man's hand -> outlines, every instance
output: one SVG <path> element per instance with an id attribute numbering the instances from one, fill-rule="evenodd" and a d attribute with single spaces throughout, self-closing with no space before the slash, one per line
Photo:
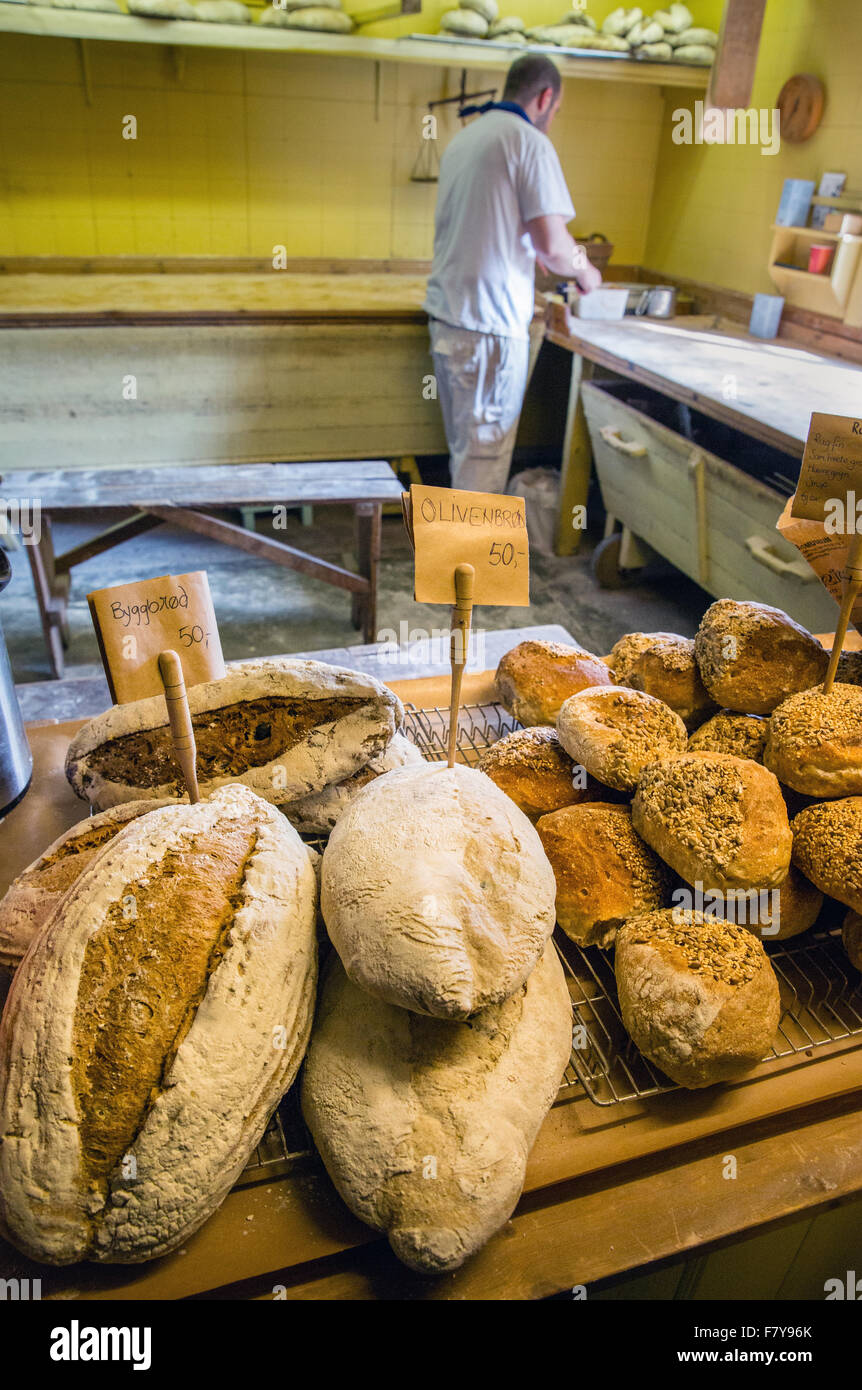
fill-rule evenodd
<path id="1" fill-rule="evenodd" d="M 539 262 L 547 271 L 565 278 L 574 278 L 583 292 L 589 292 L 602 283 L 601 274 L 589 261 L 582 247 L 577 244 L 567 231 L 564 216 L 554 214 L 533 219 L 525 225 Z"/>

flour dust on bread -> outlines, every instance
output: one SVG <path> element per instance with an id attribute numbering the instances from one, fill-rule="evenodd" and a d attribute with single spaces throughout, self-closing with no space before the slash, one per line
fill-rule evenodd
<path id="1" fill-rule="evenodd" d="M 464 1018 L 518 990 L 536 964 L 554 927 L 555 879 L 535 828 L 519 809 L 486 775 L 470 767 L 425 763 L 388 772 L 365 787 L 338 820 L 324 852 L 320 902 L 329 935 L 351 979 L 363 990 L 392 1004 L 442 1018 Z"/>
<path id="2" fill-rule="evenodd" d="M 528 1154 L 555 1096 L 571 1054 L 572 1030 L 571 1006 L 563 970 L 551 942 L 527 981 L 509 999 L 478 1012 L 467 1023 L 428 1018 L 367 996 L 349 980 L 336 956 L 332 959 L 323 988 L 302 1082 L 302 1111 L 332 1181 L 352 1212 L 375 1229 L 385 1232 L 396 1256 L 411 1268 L 435 1274 L 456 1269 L 510 1218 L 522 1191 Z"/>
<path id="3" fill-rule="evenodd" d="M 0 903 L 0 965 L 15 968 L 59 901 L 102 849 L 132 820 L 169 802 L 144 800 L 123 804 L 76 823 L 55 840 L 39 857 L 15 878 Z"/>
<path id="4" fill-rule="evenodd" d="M 382 774 L 398 767 L 421 764 L 424 760 L 416 745 L 402 734 L 396 734 L 387 748 L 344 781 L 332 784 L 309 796 L 279 807 L 300 833 L 322 835 L 330 833 L 339 817 L 362 788 Z"/>
<path id="5" fill-rule="evenodd" d="M 16 974 L 0 1024 L 0 1226 L 11 1241 L 32 1259 L 63 1265 L 83 1259 L 130 1264 L 166 1254 L 181 1245 L 221 1203 L 246 1164 L 275 1106 L 298 1072 L 310 1031 L 316 984 L 316 883 L 306 847 L 280 812 L 242 785 L 232 785 L 193 806 L 178 804 L 154 810 L 127 825 L 81 875 L 57 907 Z"/>
<path id="6" fill-rule="evenodd" d="M 198 779 L 202 796 L 229 783 L 242 782 L 275 805 L 298 799 L 349 776 L 384 750 L 403 723 L 403 705 L 391 691 L 372 677 L 344 668 L 293 658 L 241 662 L 231 666 L 225 678 L 189 687 L 188 696 L 196 742 Z M 183 798 L 184 784 L 175 758 L 162 695 L 115 706 L 88 722 L 73 739 L 66 758 L 66 775 L 74 790 L 99 810 L 135 799 Z"/>

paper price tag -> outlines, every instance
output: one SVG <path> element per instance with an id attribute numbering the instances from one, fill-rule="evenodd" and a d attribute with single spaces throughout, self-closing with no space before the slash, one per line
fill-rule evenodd
<path id="1" fill-rule="evenodd" d="M 454 573 L 458 564 L 471 564 L 475 571 L 473 602 L 480 605 L 529 606 L 529 552 L 524 499 L 506 495 L 484 494 L 414 484 L 404 505 L 405 523 L 415 550 L 414 598 L 420 602 L 454 604 L 456 600 Z"/>
<path id="2" fill-rule="evenodd" d="M 160 652 L 171 648 L 180 656 L 186 687 L 225 676 L 225 667 L 206 573 L 202 571 L 176 576 L 167 575 L 95 591 L 87 596 L 112 697 L 117 704 L 165 693 L 157 661 Z"/>
<path id="3" fill-rule="evenodd" d="M 800 471 L 799 481 L 791 510 L 792 517 L 826 522 L 833 534 L 851 534 L 858 529 L 856 521 L 857 500 L 862 505 L 862 419 L 813 412 Z"/>

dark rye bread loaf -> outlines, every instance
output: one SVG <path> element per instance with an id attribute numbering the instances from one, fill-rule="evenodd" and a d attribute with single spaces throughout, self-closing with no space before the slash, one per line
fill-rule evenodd
<path id="1" fill-rule="evenodd" d="M 351 775 L 384 750 L 403 723 L 403 707 L 395 695 L 374 678 L 347 669 L 299 659 L 285 658 L 236 663 L 222 679 L 189 687 L 188 696 L 196 743 L 198 779 L 202 795 L 239 780 L 276 805 L 296 800 Z M 115 706 L 87 723 L 72 740 L 66 760 L 66 775 L 75 792 L 99 809 L 137 799 L 182 798 L 184 787 L 174 756 L 163 696 Z"/>
<path id="2" fill-rule="evenodd" d="M 316 882 L 308 854 L 296 832 L 278 811 L 242 785 L 222 788 L 205 802 L 156 809 L 126 826 L 81 875 L 57 907 L 16 974 L 0 1025 L 0 1227 L 19 1248 L 34 1259 L 63 1265 L 84 1258 L 128 1264 L 166 1254 L 191 1235 L 223 1200 L 259 1139 L 272 1110 L 294 1077 L 304 1054 L 313 1012 L 316 972 Z"/>
<path id="3" fill-rule="evenodd" d="M 145 800 L 127 803 L 98 814 L 73 825 L 49 846 L 41 856 L 16 877 L 0 902 L 0 966 L 16 968 L 31 941 L 47 920 L 58 902 L 106 844 L 127 824 L 141 815 L 169 802 Z"/>

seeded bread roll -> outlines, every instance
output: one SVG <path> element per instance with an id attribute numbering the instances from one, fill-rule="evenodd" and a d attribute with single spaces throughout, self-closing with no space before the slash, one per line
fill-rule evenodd
<path id="1" fill-rule="evenodd" d="M 509 999 L 476 1013 L 469 1023 L 427 1018 L 367 996 L 349 980 L 336 956 L 327 969 L 302 1084 L 302 1111 L 330 1177 L 350 1209 L 372 1228 L 385 1232 L 396 1256 L 411 1268 L 435 1274 L 456 1269 L 510 1218 L 523 1188 L 527 1157 L 572 1055 L 572 1009 L 565 978 L 553 944 L 549 944 L 528 979 Z"/>
<path id="2" fill-rule="evenodd" d="M 792 821 L 793 844 L 793 861 L 803 874 L 824 893 L 862 914 L 862 797 L 850 797 L 813 805 L 799 812 Z"/>
<path id="3" fill-rule="evenodd" d="M 503 656 L 496 673 L 497 696 L 501 704 L 525 726 L 554 725 L 561 706 L 568 697 L 588 687 L 613 684 L 613 677 L 603 661 L 589 653 L 560 643 L 530 640 L 520 643 Z"/>
<path id="4" fill-rule="evenodd" d="M 765 765 L 783 782 L 796 791 L 810 796 L 831 797 L 862 795 L 862 687 L 835 683 L 827 695 L 819 686 L 789 697 L 775 710 L 770 718 L 764 756 Z"/>
<path id="5" fill-rule="evenodd" d="M 606 791 L 592 779 L 588 779 L 584 770 L 576 766 L 563 748 L 554 729 L 543 725 L 515 731 L 492 744 L 481 756 L 478 766 L 532 820 L 564 807 L 595 799 L 601 800 Z"/>
<path id="6" fill-rule="evenodd" d="M 108 842 L 132 820 L 170 801 L 141 800 L 115 807 L 75 824 L 54 841 L 37 860 L 15 878 L 0 903 L 0 965 L 16 969 L 33 938 L 41 929 L 62 897 Z"/>
<path id="7" fill-rule="evenodd" d="M 669 901 L 671 872 L 633 830 L 629 807 L 592 803 L 556 811 L 539 819 L 537 830 L 555 874 L 557 889 L 557 921 L 568 937 L 582 945 L 611 946 L 623 921 L 633 914 L 662 907 Z"/>
<path id="8" fill-rule="evenodd" d="M 813 636 L 781 610 L 763 604 L 722 599 L 712 604 L 706 611 L 695 638 L 695 651 L 703 682 L 713 699 L 721 706 L 744 713 L 766 715 L 790 695 L 823 681 L 829 656 Z"/>
<path id="9" fill-rule="evenodd" d="M 401 734 L 396 734 L 387 748 L 350 777 L 305 798 L 278 807 L 300 833 L 323 835 L 330 833 L 338 818 L 362 788 L 377 777 L 398 767 L 424 763 L 423 758 L 417 747 Z"/>
<path id="10" fill-rule="evenodd" d="M 658 758 L 682 753 L 686 746 L 687 736 L 684 722 L 660 700 L 646 693 L 616 686 L 592 687 L 575 695 L 564 703 L 557 720 L 557 731 L 564 749 L 593 776 L 610 787 L 624 791 L 633 791 L 644 767 Z"/>
<path id="11" fill-rule="evenodd" d="M 702 883 L 706 890 L 763 889 L 778 887 L 786 879 L 790 863 L 792 840 L 785 804 L 776 778 L 759 764 L 722 753 L 687 753 L 682 756 L 653 763 L 643 771 L 632 806 L 634 828 L 660 856 L 689 884 Z"/>
<path id="12" fill-rule="evenodd" d="M 188 698 L 196 740 L 198 780 L 202 797 L 222 785 L 243 782 L 269 801 L 277 804 L 298 799 L 351 775 L 386 748 L 403 723 L 404 709 L 396 696 L 376 679 L 348 669 L 292 658 L 247 661 L 230 666 L 225 678 L 189 687 Z M 136 799 L 183 799 L 184 785 L 174 754 L 163 695 L 111 707 L 85 725 L 70 743 L 65 773 L 75 792 L 99 810 Z"/>
<path id="13" fill-rule="evenodd" d="M 554 927 L 555 880 L 534 827 L 512 801 L 482 772 L 462 765 L 424 764 L 388 772 L 362 789 L 336 823 L 324 853 L 321 886 L 322 911 L 329 935 L 352 981 L 368 993 L 400 1007 L 443 1018 L 462 1019 L 509 996 L 522 985 L 539 958 Z"/>
<path id="14" fill-rule="evenodd" d="M 806 931 L 817 921 L 824 902 L 824 895 L 791 863 L 786 880 L 777 888 L 769 890 L 747 889 L 731 889 L 726 892 L 704 893 L 703 898 L 703 909 L 706 916 L 726 921 L 746 928 L 767 943 L 789 939 Z M 683 902 L 674 895 L 672 902 Z"/>
<path id="15" fill-rule="evenodd" d="M 615 957 L 615 972 L 623 1023 L 639 1050 L 678 1084 L 691 1090 L 738 1078 L 762 1060 L 772 1044 L 781 1013 L 778 981 L 761 943 L 744 928 L 704 918 L 701 913 L 667 910 L 631 918 L 618 933 Z"/>
<path id="16" fill-rule="evenodd" d="M 695 658 L 693 640 L 673 633 L 626 633 L 613 647 L 607 661 L 620 685 L 643 691 L 660 699 L 682 718 L 688 728 L 694 728 L 716 708 L 702 683 Z"/>
<path id="17" fill-rule="evenodd" d="M 316 981 L 316 883 L 306 848 L 283 815 L 244 786 L 232 784 L 196 805 L 176 804 L 153 810 L 124 827 L 64 896 L 18 969 L 0 1023 L 0 1228 L 29 1257 L 58 1265 L 88 1259 L 134 1264 L 169 1253 L 188 1239 L 224 1199 L 256 1146 L 273 1109 L 298 1071 L 310 1032 Z"/>
<path id="18" fill-rule="evenodd" d="M 862 971 L 862 916 L 855 912 L 849 910 L 844 919 L 842 929 L 842 940 L 845 950 L 852 965 L 858 970 Z"/>
<path id="19" fill-rule="evenodd" d="M 763 753 L 768 731 L 768 722 L 760 716 L 742 714 L 726 710 L 722 710 L 704 723 L 689 737 L 688 751 L 721 752 L 763 763 Z"/>

